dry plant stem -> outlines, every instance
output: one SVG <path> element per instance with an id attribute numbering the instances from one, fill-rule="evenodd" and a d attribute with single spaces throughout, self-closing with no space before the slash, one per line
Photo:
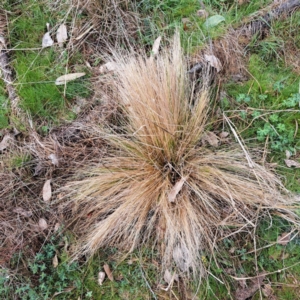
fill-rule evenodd
<path id="1" fill-rule="evenodd" d="M 265 276 L 272 275 L 272 274 L 281 273 L 283 271 L 287 270 L 296 266 L 300 264 L 300 262 L 296 262 L 298 263 L 295 263 L 290 266 L 280 269 L 277 270 L 273 272 L 264 273 L 263 275 Z M 251 277 L 239 277 L 231 276 L 230 274 L 230 277 L 238 281 L 240 281 L 255 279 L 261 277 L 262 275 L 259 275 Z"/>
<path id="2" fill-rule="evenodd" d="M 142 244 L 154 243 L 161 253 L 162 269 L 171 269 L 176 266 L 182 274 L 198 276 L 204 276 L 206 268 L 202 261 L 202 257 L 218 248 L 215 241 L 220 239 L 219 229 L 225 226 L 234 226 L 233 231 L 241 227 L 255 227 L 256 215 L 265 210 L 277 211 L 291 219 L 288 205 L 292 206 L 294 202 L 275 175 L 262 166 L 258 165 L 246 149 L 235 130 L 235 135 L 240 143 L 233 148 L 217 148 L 213 151 L 200 143 L 205 131 L 209 106 L 209 72 L 203 73 L 202 88 L 196 91 L 194 85 L 189 82 L 186 62 L 181 52 L 179 37 L 176 34 L 173 44 L 169 50 L 162 51 L 156 60 L 150 60 L 146 56 L 129 53 L 126 57 L 114 53 L 114 59 L 118 68 L 111 78 L 111 96 L 118 100 L 123 113 L 117 127 L 103 127 L 100 135 L 110 147 L 107 156 L 97 165 L 92 165 L 79 175 L 81 179 L 70 183 L 66 186 L 71 200 L 72 212 L 78 219 L 78 231 L 83 233 L 76 253 L 91 255 L 101 247 L 114 246 L 124 250 L 131 251 Z M 169 193 L 181 178 L 186 178 L 176 193 L 174 201 L 170 202 Z M 228 119 L 230 125 L 234 130 L 234 126 Z"/>

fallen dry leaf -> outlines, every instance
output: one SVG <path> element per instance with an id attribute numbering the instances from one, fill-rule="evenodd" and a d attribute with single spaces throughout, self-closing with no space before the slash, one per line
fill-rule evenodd
<path id="1" fill-rule="evenodd" d="M 42 48 L 44 48 L 52 46 L 54 43 L 54 42 L 51 37 L 49 31 L 49 23 L 46 24 L 47 28 L 47 32 L 44 35 L 42 39 Z"/>
<path id="2" fill-rule="evenodd" d="M 54 232 L 57 232 L 58 231 L 60 227 L 60 223 L 57 222 L 54 227 Z"/>
<path id="3" fill-rule="evenodd" d="M 63 75 L 57 78 L 55 82 L 55 85 L 63 85 L 70 81 L 76 80 L 77 79 L 86 75 L 87 74 L 82 72 L 80 73 L 72 73 Z"/>
<path id="4" fill-rule="evenodd" d="M 44 218 L 40 218 L 38 224 L 39 228 L 43 231 L 47 229 L 48 227 L 48 225 L 45 219 Z"/>
<path id="5" fill-rule="evenodd" d="M 221 139 L 225 138 L 229 136 L 229 133 L 227 132 L 221 132 L 219 135 L 219 136 Z"/>
<path id="6" fill-rule="evenodd" d="M 53 165 L 58 166 L 59 164 L 58 157 L 54 154 L 50 154 L 48 157 L 51 161 Z"/>
<path id="7" fill-rule="evenodd" d="M 287 166 L 287 167 L 292 168 L 290 167 L 300 168 L 300 163 L 296 161 L 287 159 L 284 160 Z"/>
<path id="8" fill-rule="evenodd" d="M 114 62 L 108 62 L 104 64 L 105 65 L 100 66 L 99 71 L 101 74 L 115 71 L 117 68 L 117 64 Z"/>
<path id="9" fill-rule="evenodd" d="M 0 43 L 3 44 L 4 47 L 6 47 L 6 43 L 4 37 L 2 36 L 0 36 Z"/>
<path id="10" fill-rule="evenodd" d="M 278 235 L 277 242 L 278 244 L 283 245 L 287 245 L 289 242 L 291 238 L 291 233 L 285 233 L 281 234 L 279 237 Z"/>
<path id="11" fill-rule="evenodd" d="M 106 274 L 108 278 L 112 281 L 114 281 L 114 279 L 112 273 L 108 264 L 104 264 L 104 265 L 103 267 Z"/>
<path id="12" fill-rule="evenodd" d="M 211 132 L 206 132 L 202 138 L 201 140 L 204 145 L 207 141 L 209 144 L 210 145 L 214 147 L 218 147 L 219 145 L 219 139 L 217 135 L 215 133 Z"/>
<path id="13" fill-rule="evenodd" d="M 66 40 L 67 42 L 68 37 L 67 32 L 67 28 L 65 24 L 61 24 L 58 29 L 56 35 L 57 43 L 58 41 L 59 46 L 63 46 L 63 44 Z"/>
<path id="14" fill-rule="evenodd" d="M 190 18 L 182 18 L 182 20 L 181 20 L 184 25 L 191 23 L 191 22 Z"/>
<path id="15" fill-rule="evenodd" d="M 206 10 L 202 9 L 200 10 L 198 10 L 196 14 L 197 14 L 198 17 L 202 18 L 206 18 L 210 15 L 209 14 Z"/>
<path id="16" fill-rule="evenodd" d="M 52 263 L 54 268 L 56 268 L 58 265 L 58 258 L 56 254 L 53 258 Z"/>
<path id="17" fill-rule="evenodd" d="M 289 160 L 289 159 L 292 155 L 292 153 L 288 150 L 285 151 L 286 157 L 286 159 Z"/>
<path id="18" fill-rule="evenodd" d="M 169 202 L 175 202 L 175 199 L 177 195 L 181 190 L 187 178 L 185 177 L 183 177 L 178 181 L 176 183 L 169 192 L 168 194 L 168 198 Z"/>
<path id="19" fill-rule="evenodd" d="M 49 32 L 48 32 L 44 34 L 42 41 L 42 48 L 44 48 L 52 46 L 54 43 L 54 42 L 51 37 Z"/>
<path id="20" fill-rule="evenodd" d="M 213 55 L 204 55 L 204 58 L 207 63 L 208 61 L 208 64 L 216 69 L 218 73 L 221 71 L 222 67 L 220 60 L 215 56 Z"/>
<path id="21" fill-rule="evenodd" d="M 51 199 L 52 194 L 51 185 L 51 179 L 47 180 L 46 181 L 44 184 L 42 193 L 43 199 L 46 203 L 47 202 Z"/>
<path id="22" fill-rule="evenodd" d="M 10 134 L 6 134 L 3 138 L 1 142 L 0 143 L 0 151 L 2 151 L 6 149 L 9 145 L 9 141 L 11 140 L 12 136 Z"/>
<path id="23" fill-rule="evenodd" d="M 157 38 L 156 39 L 153 44 L 151 55 L 154 56 L 156 56 L 158 54 L 161 40 L 162 37 L 160 36 Z"/>
<path id="24" fill-rule="evenodd" d="M 99 272 L 98 275 L 98 284 L 101 286 L 102 285 L 105 278 L 105 272 Z"/>
<path id="25" fill-rule="evenodd" d="M 234 254 L 236 250 L 236 247 L 232 247 L 229 251 L 229 253 Z"/>
<path id="26" fill-rule="evenodd" d="M 174 272 L 172 276 L 171 272 L 167 269 L 164 274 L 164 279 L 166 283 L 170 284 L 174 281 L 178 281 L 179 279 L 178 275 L 175 273 Z"/>
<path id="27" fill-rule="evenodd" d="M 172 280 L 172 276 L 169 270 L 167 269 L 164 274 L 164 281 L 169 284 L 170 284 Z"/>
<path id="28" fill-rule="evenodd" d="M 18 208 L 13 209 L 13 212 L 17 213 L 23 216 L 28 217 L 32 216 L 32 211 L 28 210 L 30 211 L 28 211 L 20 207 L 16 207 Z"/>

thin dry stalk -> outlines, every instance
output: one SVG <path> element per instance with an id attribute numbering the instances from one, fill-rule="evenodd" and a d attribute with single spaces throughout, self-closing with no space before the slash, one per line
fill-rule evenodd
<path id="1" fill-rule="evenodd" d="M 113 90 L 123 111 L 123 116 L 117 127 L 103 128 L 99 135 L 110 145 L 109 153 L 96 165 L 89 165 L 84 172 L 79 174 L 83 179 L 72 182 L 66 187 L 70 194 L 74 216 L 81 220 L 77 225 L 77 229 L 82 235 L 77 254 L 93 254 L 101 247 L 114 246 L 131 251 L 143 243 L 154 242 L 161 251 L 162 269 L 170 269 L 174 267 L 186 274 L 201 275 L 205 274 L 205 266 L 202 261 L 202 256 L 218 248 L 215 242 L 219 234 L 218 230 L 231 225 L 236 232 L 242 227 L 256 227 L 255 223 L 257 211 L 271 210 L 289 214 L 287 206 L 293 203 L 275 175 L 262 166 L 258 165 L 253 157 L 249 166 L 243 150 L 236 144 L 235 149 L 222 147 L 214 149 L 201 145 L 200 141 L 204 133 L 210 99 L 209 89 L 205 82 L 209 82 L 208 73 L 202 77 L 203 85 L 201 91 L 195 91 L 188 79 L 186 62 L 181 52 L 179 37 L 175 36 L 173 45 L 169 51 L 163 51 L 154 61 L 141 56 L 129 55 L 124 58 L 115 53 L 115 61 L 119 67 L 113 77 Z M 180 186 L 171 202 L 169 194 Z"/>

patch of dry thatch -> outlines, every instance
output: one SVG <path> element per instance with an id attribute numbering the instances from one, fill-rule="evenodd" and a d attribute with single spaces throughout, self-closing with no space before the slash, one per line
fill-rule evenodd
<path id="1" fill-rule="evenodd" d="M 217 249 L 216 241 L 220 236 L 220 229 L 231 227 L 233 232 L 242 227 L 255 227 L 254 220 L 259 212 L 267 210 L 289 213 L 287 206 L 294 202 L 287 194 L 278 178 L 264 167 L 254 162 L 250 156 L 237 145 L 231 148 L 223 147 L 214 149 L 201 145 L 200 141 L 205 131 L 210 99 L 209 87 L 204 83 L 209 79 L 209 74 L 204 74 L 202 80 L 202 90 L 196 91 L 189 81 L 186 62 L 181 52 L 179 39 L 177 35 L 170 50 L 162 53 L 155 59 L 132 55 L 123 58 L 116 53 L 115 58 L 118 68 L 112 76 L 113 91 L 123 111 L 123 116 L 117 127 L 106 128 L 102 126 L 99 136 L 107 141 L 109 148 L 107 155 L 97 163 L 86 167 L 85 172 L 79 172 L 80 179 L 69 184 L 66 188 L 70 194 L 74 218 L 82 219 L 77 225 L 77 231 L 82 234 L 77 254 L 93 254 L 101 247 L 114 246 L 129 252 L 144 243 L 153 243 L 160 249 L 163 270 L 175 267 L 185 274 L 201 275 L 205 274 L 205 266 L 202 261 L 202 256 Z"/>
<path id="2" fill-rule="evenodd" d="M 138 18 L 138 14 L 134 12 L 134 2 L 125 0 L 94 0 L 90 1 L 72 0 L 74 7 L 78 8 L 81 13 L 88 16 L 88 21 L 82 23 L 79 19 L 73 29 L 74 36 L 83 37 L 77 42 L 82 44 L 85 50 L 86 54 L 92 54 L 99 49 L 101 54 L 104 49 L 108 50 L 108 45 L 116 47 L 120 45 L 130 45 L 132 41 L 137 39 L 138 25 L 139 21 Z"/>
<path id="3" fill-rule="evenodd" d="M 52 207 L 51 204 L 55 197 L 61 197 L 61 195 L 52 195 L 52 199 L 48 202 L 43 201 L 42 192 L 44 183 L 48 179 L 52 179 L 52 188 L 53 192 L 62 185 L 81 167 L 94 159 L 98 159 L 106 150 L 102 149 L 103 141 L 93 136 L 95 129 L 87 125 L 91 120 L 91 116 L 87 120 L 58 128 L 46 137 L 42 137 L 33 130 L 26 135 L 6 132 L 9 140 L 0 151 L 0 266 L 6 266 L 15 253 L 22 252 L 25 257 L 32 257 L 38 252 L 47 239 L 55 232 L 57 223 L 62 224 L 63 217 L 59 207 Z M 39 222 L 42 217 L 48 225 L 46 229 L 40 228 Z M 56 163 L 52 158 L 55 154 Z"/>

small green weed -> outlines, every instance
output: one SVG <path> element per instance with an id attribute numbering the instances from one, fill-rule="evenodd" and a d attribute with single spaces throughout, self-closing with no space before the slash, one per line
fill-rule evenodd
<path id="1" fill-rule="evenodd" d="M 6 299 L 10 299 L 11 295 L 17 295 L 19 299 L 25 300 L 52 299 L 76 299 L 80 297 L 84 299 L 151 299 L 152 295 L 149 289 L 148 280 L 152 285 L 157 279 L 157 267 L 153 263 L 155 259 L 155 254 L 148 249 L 144 249 L 141 253 L 135 252 L 118 264 L 114 258 L 118 253 L 117 249 L 111 248 L 100 252 L 91 259 L 88 263 L 81 265 L 77 262 L 71 262 L 67 253 L 64 248 L 70 242 L 68 236 L 52 236 L 48 242 L 43 246 L 33 259 L 28 260 L 28 271 L 23 275 L 19 274 L 15 276 L 11 276 L 7 269 L 0 270 L 0 294 Z M 114 275 L 114 281 L 110 281 L 107 276 L 101 287 L 97 280 L 99 271 L 103 271 L 102 266 L 108 263 Z M 15 257 L 11 262 L 11 268 L 17 268 L 20 258 Z M 55 255 L 58 260 L 58 265 L 54 267 L 53 262 Z"/>
<path id="2" fill-rule="evenodd" d="M 77 263 L 69 263 L 67 255 L 64 251 L 60 256 L 58 253 L 62 249 L 57 245 L 64 240 L 52 237 L 49 242 L 44 245 L 39 253 L 37 253 L 33 260 L 27 264 L 31 273 L 31 281 L 18 287 L 15 292 L 21 299 L 49 299 L 55 295 L 57 295 L 57 299 L 69 299 L 70 292 L 74 289 L 82 289 L 81 278 L 82 275 Z M 57 267 L 53 266 L 53 258 L 56 256 L 60 260 Z"/>
<path id="3" fill-rule="evenodd" d="M 241 85 L 233 84 L 228 84 L 227 90 L 232 98 L 233 96 L 239 107 L 239 115 L 243 121 L 239 123 L 243 137 L 247 139 L 251 137 L 255 134 L 258 142 L 264 142 L 267 140 L 270 147 L 275 152 L 284 153 L 288 149 L 291 153 L 295 153 L 299 146 L 297 135 L 298 135 L 297 128 L 298 121 L 300 117 L 299 107 L 300 99 L 298 77 L 289 70 L 281 66 L 274 66 L 274 64 L 266 64 L 256 55 L 251 55 L 249 63 L 249 70 L 253 76 L 250 80 Z M 224 103 L 228 109 L 229 102 Z"/>

